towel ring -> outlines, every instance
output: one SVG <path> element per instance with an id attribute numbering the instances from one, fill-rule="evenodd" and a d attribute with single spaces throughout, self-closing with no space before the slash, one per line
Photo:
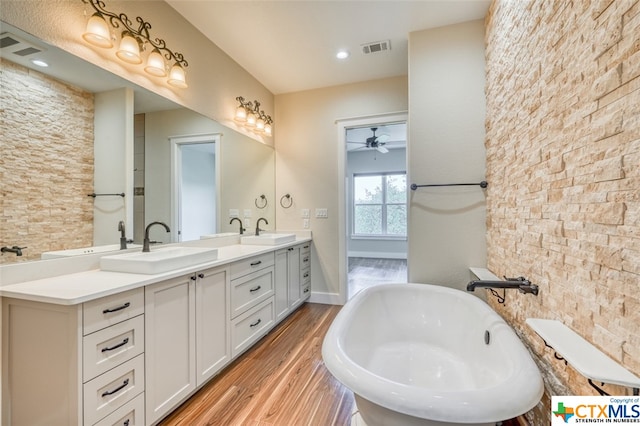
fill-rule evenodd
<path id="1" fill-rule="evenodd" d="M 286 194 L 280 198 L 280 204 L 283 208 L 287 209 L 290 208 L 293 204 L 293 199 L 290 194 Z M 283 201 L 284 201 L 285 197 L 289 201 L 288 205 L 285 205 Z"/>
<path id="2" fill-rule="evenodd" d="M 254 202 L 257 208 L 259 209 L 263 209 L 267 207 L 268 202 L 265 195 L 263 193 L 259 198 L 261 199 L 263 203 L 260 203 L 263 205 L 259 205 L 258 200 L 258 198 L 256 198 Z"/>

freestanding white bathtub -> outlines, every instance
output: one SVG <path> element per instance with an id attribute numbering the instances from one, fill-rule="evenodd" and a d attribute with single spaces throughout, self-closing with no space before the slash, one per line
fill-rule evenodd
<path id="1" fill-rule="evenodd" d="M 334 320 L 323 342 L 322 355 L 327 368 L 337 379 L 354 392 L 357 407 L 362 420 L 369 426 L 429 425 L 460 424 L 493 425 L 497 422 L 516 417 L 528 411 L 538 403 L 543 393 L 543 384 L 540 373 L 526 348 L 506 322 L 482 300 L 463 291 L 426 284 L 385 284 L 363 290 L 345 305 Z"/>

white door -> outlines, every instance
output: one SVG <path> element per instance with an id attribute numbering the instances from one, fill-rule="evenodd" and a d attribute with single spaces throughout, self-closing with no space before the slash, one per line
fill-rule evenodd
<path id="1" fill-rule="evenodd" d="M 219 173 L 217 163 L 219 144 L 219 135 L 203 135 L 197 136 L 171 137 L 172 147 L 172 192 L 172 227 L 176 241 L 182 241 L 197 240 L 203 235 L 216 233 L 218 228 L 218 198 L 217 183 Z"/>

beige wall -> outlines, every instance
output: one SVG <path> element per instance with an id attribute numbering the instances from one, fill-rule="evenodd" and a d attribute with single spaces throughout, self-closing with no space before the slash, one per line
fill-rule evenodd
<path id="1" fill-rule="evenodd" d="M 640 375 L 640 200 L 640 45 L 637 40 L 640 29 L 640 1 L 622 0 L 610 2 L 495 1 L 487 18 L 487 159 L 489 187 L 488 194 L 488 266 L 497 275 L 525 275 L 541 287 L 539 297 L 509 295 L 505 308 L 493 305 L 520 333 L 538 357 L 546 379 L 547 391 L 542 404 L 529 416 L 535 425 L 547 425 L 550 421 L 549 395 L 563 392 L 554 382 L 555 378 L 574 395 L 596 394 L 581 375 L 553 357 L 553 352 L 523 323 L 527 317 L 558 319 L 633 373 Z M 613 395 L 629 393 L 629 389 L 604 386 Z"/>
<path id="2" fill-rule="evenodd" d="M 479 182 L 485 179 L 484 119 L 485 115 L 484 78 L 484 26 L 481 20 L 411 33 L 409 39 L 409 132 L 408 161 L 409 183 L 434 184 Z M 479 186 L 462 187 L 421 188 L 410 192 L 408 265 L 410 282 L 429 283 L 464 289 L 469 279 L 469 266 L 485 266 L 485 193 Z"/>
<path id="3" fill-rule="evenodd" d="M 141 66 L 133 66 L 116 59 L 114 53 L 115 49 L 101 49 L 90 46 L 81 38 L 86 26 L 85 12 L 89 17 L 94 9 L 78 0 L 63 0 L 54 2 L 35 0 L 2 0 L 0 19 L 40 38 L 45 41 L 112 72 L 149 90 L 159 94 L 251 137 L 273 145 L 273 138 L 261 138 L 236 125 L 233 118 L 237 104 L 236 97 L 243 96 L 247 99 L 258 99 L 267 114 L 273 113 L 273 95 L 262 85 L 220 49 L 197 30 L 164 1 L 107 1 L 107 10 L 126 14 L 133 22 L 138 15 L 152 24 L 151 35 L 165 40 L 168 47 L 183 54 L 189 65 L 186 69 L 189 89 L 175 89 L 141 71 Z M 274 125 L 274 133 L 277 132 L 277 121 Z"/>
<path id="4" fill-rule="evenodd" d="M 407 81 L 405 77 L 393 78 L 281 95 L 276 96 L 276 115 L 278 123 L 278 132 L 276 140 L 276 200 L 288 193 L 293 197 L 294 203 L 290 209 L 284 209 L 277 204 L 276 216 L 278 229 L 302 229 L 300 209 L 308 208 L 312 211 L 310 221 L 314 242 L 312 265 L 312 293 L 322 300 L 335 300 L 340 290 L 339 263 L 339 240 L 345 236 L 339 234 L 339 216 L 346 213 L 339 211 L 339 185 L 345 185 L 338 178 L 338 153 L 345 148 L 339 145 L 336 120 L 359 116 L 365 116 L 407 110 Z M 316 219 L 313 215 L 315 208 L 328 208 L 328 219 Z"/>
<path id="5" fill-rule="evenodd" d="M 94 167 L 93 158 L 94 100 L 92 94 L 50 78 L 40 73 L 5 60 L 0 60 L 0 102 L 2 113 L 0 121 L 0 144 L 2 151 L 0 158 L 0 182 L 1 188 L 0 209 L 3 213 L 0 225 L 0 246 L 14 246 L 27 247 L 20 258 L 10 252 L 0 256 L 0 264 L 40 259 L 41 252 L 92 245 L 93 227 L 93 203 L 86 195 L 93 192 Z"/>

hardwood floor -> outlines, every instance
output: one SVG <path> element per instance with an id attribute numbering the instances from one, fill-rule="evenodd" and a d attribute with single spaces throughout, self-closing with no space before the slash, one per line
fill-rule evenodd
<path id="1" fill-rule="evenodd" d="M 400 283 L 407 282 L 407 263 L 406 259 L 388 259 L 368 258 L 350 257 L 348 260 L 348 290 L 349 297 L 353 296 L 359 291 L 367 287 L 383 283 Z"/>
<path id="2" fill-rule="evenodd" d="M 353 394 L 332 377 L 324 365 L 321 355 L 321 347 L 324 336 L 330 324 L 341 307 L 306 303 L 278 326 L 252 348 L 230 365 L 162 422 L 162 426 L 212 425 L 231 426 L 310 426 L 349 425 L 353 407 Z"/>

